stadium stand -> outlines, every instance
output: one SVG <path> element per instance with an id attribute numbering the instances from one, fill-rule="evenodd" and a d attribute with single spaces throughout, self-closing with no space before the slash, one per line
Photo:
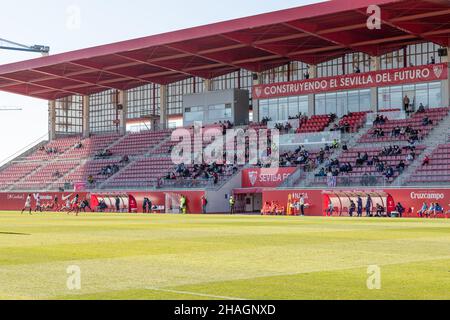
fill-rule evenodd
<path id="1" fill-rule="evenodd" d="M 17 182 L 24 178 L 32 172 L 37 169 L 42 165 L 37 162 L 27 162 L 23 163 L 19 162 L 17 163 L 13 163 L 0 172 L 0 190 L 6 190 Z"/>
<path id="2" fill-rule="evenodd" d="M 50 142 L 29 156 L 13 163 L 0 173 L 2 189 L 30 190 L 59 189 L 79 183 L 85 183 L 87 189 L 100 188 L 104 189 L 207 186 L 214 185 L 213 180 L 226 181 L 243 167 L 210 170 L 203 168 L 210 175 L 198 174 L 199 169 L 192 166 L 185 166 L 190 175 L 179 174 L 170 157 L 173 147 L 181 142 L 171 139 L 172 130 L 162 130 L 157 132 L 147 131 L 136 133 L 129 133 L 124 136 L 113 134 L 92 137 L 84 139 L 78 136 L 63 138 Z M 389 184 L 402 173 L 397 166 L 403 161 L 406 169 L 412 162 L 407 160 L 409 151 L 403 148 L 410 137 L 402 132 L 394 134 L 394 129 L 403 130 L 408 127 L 419 132 L 418 139 L 419 143 L 449 112 L 449 108 L 436 108 L 413 114 L 410 118 L 403 120 L 386 120 L 382 123 L 375 123 L 357 143 L 338 157 L 337 161 L 332 159 L 333 150 L 328 146 L 322 150 L 315 147 L 302 148 L 281 155 L 280 164 L 286 167 L 295 167 L 304 172 L 312 172 L 323 165 L 325 169 L 314 179 L 313 186 L 330 185 L 327 172 L 337 170 L 335 185 L 372 185 Z M 339 130 L 345 133 L 356 133 L 366 124 L 368 112 L 349 113 L 338 120 L 330 115 L 306 117 L 299 119 L 300 123 L 299 133 L 313 133 Z M 450 169 L 446 167 L 450 161 L 450 144 L 438 148 L 430 157 L 430 164 L 421 168 L 408 181 L 420 183 L 435 182 L 445 182 L 450 174 Z M 380 156 L 383 146 L 400 144 L 401 153 L 394 156 Z M 267 129 L 267 124 L 261 123 L 240 127 L 244 130 L 255 129 L 258 135 L 260 129 Z M 359 154 L 367 154 L 369 160 L 358 166 L 356 162 Z M 415 145 L 415 158 L 420 156 L 425 147 L 421 145 Z M 237 142 L 224 141 L 224 152 L 235 146 Z M 375 156 L 384 165 L 380 168 L 370 162 Z M 351 164 L 351 172 L 342 172 L 342 165 Z M 379 137 L 375 134 L 377 129 L 383 130 L 385 136 Z M 203 129 L 211 128 L 223 131 L 223 127 L 215 125 Z M 394 172 L 386 179 L 387 171 L 391 166 Z M 247 147 L 256 141 L 246 140 Z M 193 128 L 185 128 L 192 135 Z M 209 143 L 204 141 L 202 145 L 204 149 Z M 99 156 L 106 151 L 110 154 L 104 156 Z M 121 161 L 124 157 L 129 159 L 125 162 Z M 193 139 L 190 145 L 193 151 Z M 329 165 L 332 160 L 335 165 Z M 264 167 L 264 163 L 257 166 Z M 426 118 L 427 124 L 423 125 Z"/>
<path id="3" fill-rule="evenodd" d="M 423 162 L 417 170 L 408 180 L 411 184 L 439 184 L 448 183 L 450 180 L 450 144 L 446 144 L 444 145 L 439 145 L 428 158 L 428 161 L 424 160 Z"/>
<path id="4" fill-rule="evenodd" d="M 374 127 L 359 141 L 362 143 L 373 143 L 382 142 L 386 143 L 397 142 L 409 142 L 411 139 L 419 141 L 426 137 L 429 133 L 443 118 L 447 116 L 449 112 L 449 108 L 437 108 L 427 110 L 421 113 L 415 113 L 411 118 L 404 120 L 390 120 L 382 121 L 382 123 L 374 123 Z M 395 129 L 397 129 L 398 133 L 394 133 Z M 424 122 L 427 118 L 426 125 Z"/>

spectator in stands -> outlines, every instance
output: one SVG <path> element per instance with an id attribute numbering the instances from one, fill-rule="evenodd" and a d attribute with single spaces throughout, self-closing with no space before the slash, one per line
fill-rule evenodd
<path id="1" fill-rule="evenodd" d="M 409 107 L 410 105 L 410 100 L 408 96 L 409 95 L 405 95 L 405 97 L 403 99 L 404 110 L 408 115 L 410 111 Z"/>
<path id="2" fill-rule="evenodd" d="M 418 108 L 417 113 L 425 113 L 425 108 L 423 104 L 421 102 Z"/>
<path id="3" fill-rule="evenodd" d="M 272 121 L 272 119 L 268 117 L 265 117 L 263 118 L 261 123 L 265 126 L 269 123 L 268 122 Z"/>
<path id="4" fill-rule="evenodd" d="M 326 173 L 324 168 L 321 168 L 319 172 L 316 176 L 317 177 L 326 177 Z"/>
<path id="5" fill-rule="evenodd" d="M 381 161 L 377 164 L 376 169 L 376 170 L 380 173 L 384 172 L 386 168 L 385 163 Z"/>
<path id="6" fill-rule="evenodd" d="M 339 149 L 340 145 L 338 140 L 336 139 L 334 139 L 332 143 L 332 144 L 331 148 L 335 149 Z"/>
<path id="7" fill-rule="evenodd" d="M 96 158 L 107 158 L 112 156 L 112 152 L 110 150 L 106 150 L 104 151 L 99 151 L 101 152 L 97 153 Z"/>
<path id="8" fill-rule="evenodd" d="M 120 161 L 119 163 L 121 164 L 125 164 L 129 163 L 129 159 L 128 155 L 124 155 Z"/>
<path id="9" fill-rule="evenodd" d="M 408 141 L 410 145 L 413 145 L 420 140 L 419 136 L 420 130 L 414 130 L 412 129 L 409 134 L 409 136 Z"/>
<path id="10" fill-rule="evenodd" d="M 75 149 L 80 149 L 84 146 L 83 145 L 81 141 L 79 142 L 75 145 Z"/>
<path id="11" fill-rule="evenodd" d="M 406 160 L 411 163 L 411 162 L 415 161 L 415 159 L 416 155 L 414 151 L 412 151 L 407 155 Z"/>
<path id="12" fill-rule="evenodd" d="M 405 169 L 406 166 L 404 161 L 402 159 L 396 167 L 399 173 L 402 174 Z"/>
<path id="13" fill-rule="evenodd" d="M 385 176 L 388 180 L 394 176 L 394 168 L 393 170 L 392 166 L 390 166 L 386 169 Z"/>
<path id="14" fill-rule="evenodd" d="M 310 79 L 310 75 L 308 71 L 307 70 L 304 74 L 304 79 L 306 80 Z"/>
<path id="15" fill-rule="evenodd" d="M 377 116 L 373 123 L 374 126 L 380 125 L 384 125 L 387 121 L 388 119 L 382 115 L 377 115 Z"/>
<path id="16" fill-rule="evenodd" d="M 400 136 L 401 132 L 401 128 L 399 126 L 395 126 L 397 127 L 394 127 L 391 133 L 391 137 L 396 137 Z"/>
<path id="17" fill-rule="evenodd" d="M 87 179 L 88 184 L 91 186 L 95 183 L 94 177 L 91 175 L 89 175 Z"/>
<path id="18" fill-rule="evenodd" d="M 424 117 L 422 121 L 422 125 L 425 126 L 432 125 L 433 123 L 433 121 L 428 118 L 430 117 Z"/>
<path id="19" fill-rule="evenodd" d="M 430 64 L 434 65 L 436 61 L 435 62 L 435 58 L 436 57 L 432 56 L 429 62 L 429 64 Z"/>
<path id="20" fill-rule="evenodd" d="M 430 160 L 431 161 L 429 156 L 427 155 L 426 155 L 422 163 L 422 166 L 427 166 L 430 164 Z"/>
<path id="21" fill-rule="evenodd" d="M 354 70 L 354 73 L 358 74 L 362 72 L 361 71 L 359 67 L 360 66 L 356 66 Z"/>
<path id="22" fill-rule="evenodd" d="M 384 130 L 380 128 L 377 128 L 373 130 L 372 137 L 381 138 L 379 137 L 384 137 L 385 135 L 385 134 Z"/>
<path id="23" fill-rule="evenodd" d="M 112 165 L 111 170 L 111 174 L 113 175 L 117 173 L 117 171 L 118 173 L 120 169 L 117 164 L 113 164 L 115 165 Z"/>

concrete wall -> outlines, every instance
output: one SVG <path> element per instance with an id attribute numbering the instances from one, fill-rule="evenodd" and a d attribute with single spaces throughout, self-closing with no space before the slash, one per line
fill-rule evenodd
<path id="1" fill-rule="evenodd" d="M 207 213 L 228 213 L 230 208 L 229 205 L 229 197 L 232 193 L 232 190 L 235 189 L 240 188 L 242 184 L 242 173 L 240 172 L 227 182 L 220 190 L 214 191 L 209 190 L 206 194 L 208 202 L 207 209 Z"/>
<path id="2" fill-rule="evenodd" d="M 233 123 L 238 125 L 248 123 L 249 117 L 249 92 L 246 90 L 230 89 L 232 90 L 215 91 L 211 91 L 203 93 L 187 95 L 183 96 L 183 115 L 185 108 L 193 107 L 199 107 L 203 109 L 203 124 L 212 124 L 221 121 L 230 121 Z M 228 118 L 216 119 L 210 119 L 208 107 L 214 105 L 219 105 L 221 104 L 231 104 L 232 110 L 232 116 Z M 184 126 L 189 126 L 194 123 L 191 121 L 187 121 L 184 114 Z"/>

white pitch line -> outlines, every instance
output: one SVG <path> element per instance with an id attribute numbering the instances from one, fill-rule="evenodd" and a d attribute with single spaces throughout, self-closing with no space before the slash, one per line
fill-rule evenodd
<path id="1" fill-rule="evenodd" d="M 216 299 L 227 300 L 246 300 L 246 299 L 231 297 L 220 296 L 205 294 L 192 292 L 184 291 L 171 290 L 167 289 L 153 288 L 144 288 L 147 290 L 157 291 L 171 293 L 179 294 L 183 294 L 195 296 L 210 298 Z"/>

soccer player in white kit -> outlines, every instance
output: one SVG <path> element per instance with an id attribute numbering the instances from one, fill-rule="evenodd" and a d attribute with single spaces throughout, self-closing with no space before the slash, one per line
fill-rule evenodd
<path id="1" fill-rule="evenodd" d="M 31 215 L 32 214 L 31 210 L 32 212 L 31 201 L 31 194 L 29 194 L 26 199 L 25 205 L 21 213 L 22 215 L 25 210 L 29 210 L 29 214 Z"/>
<path id="2" fill-rule="evenodd" d="M 39 194 L 37 194 L 36 196 L 35 194 L 36 205 L 35 212 L 39 211 L 42 212 L 41 199 Z"/>

